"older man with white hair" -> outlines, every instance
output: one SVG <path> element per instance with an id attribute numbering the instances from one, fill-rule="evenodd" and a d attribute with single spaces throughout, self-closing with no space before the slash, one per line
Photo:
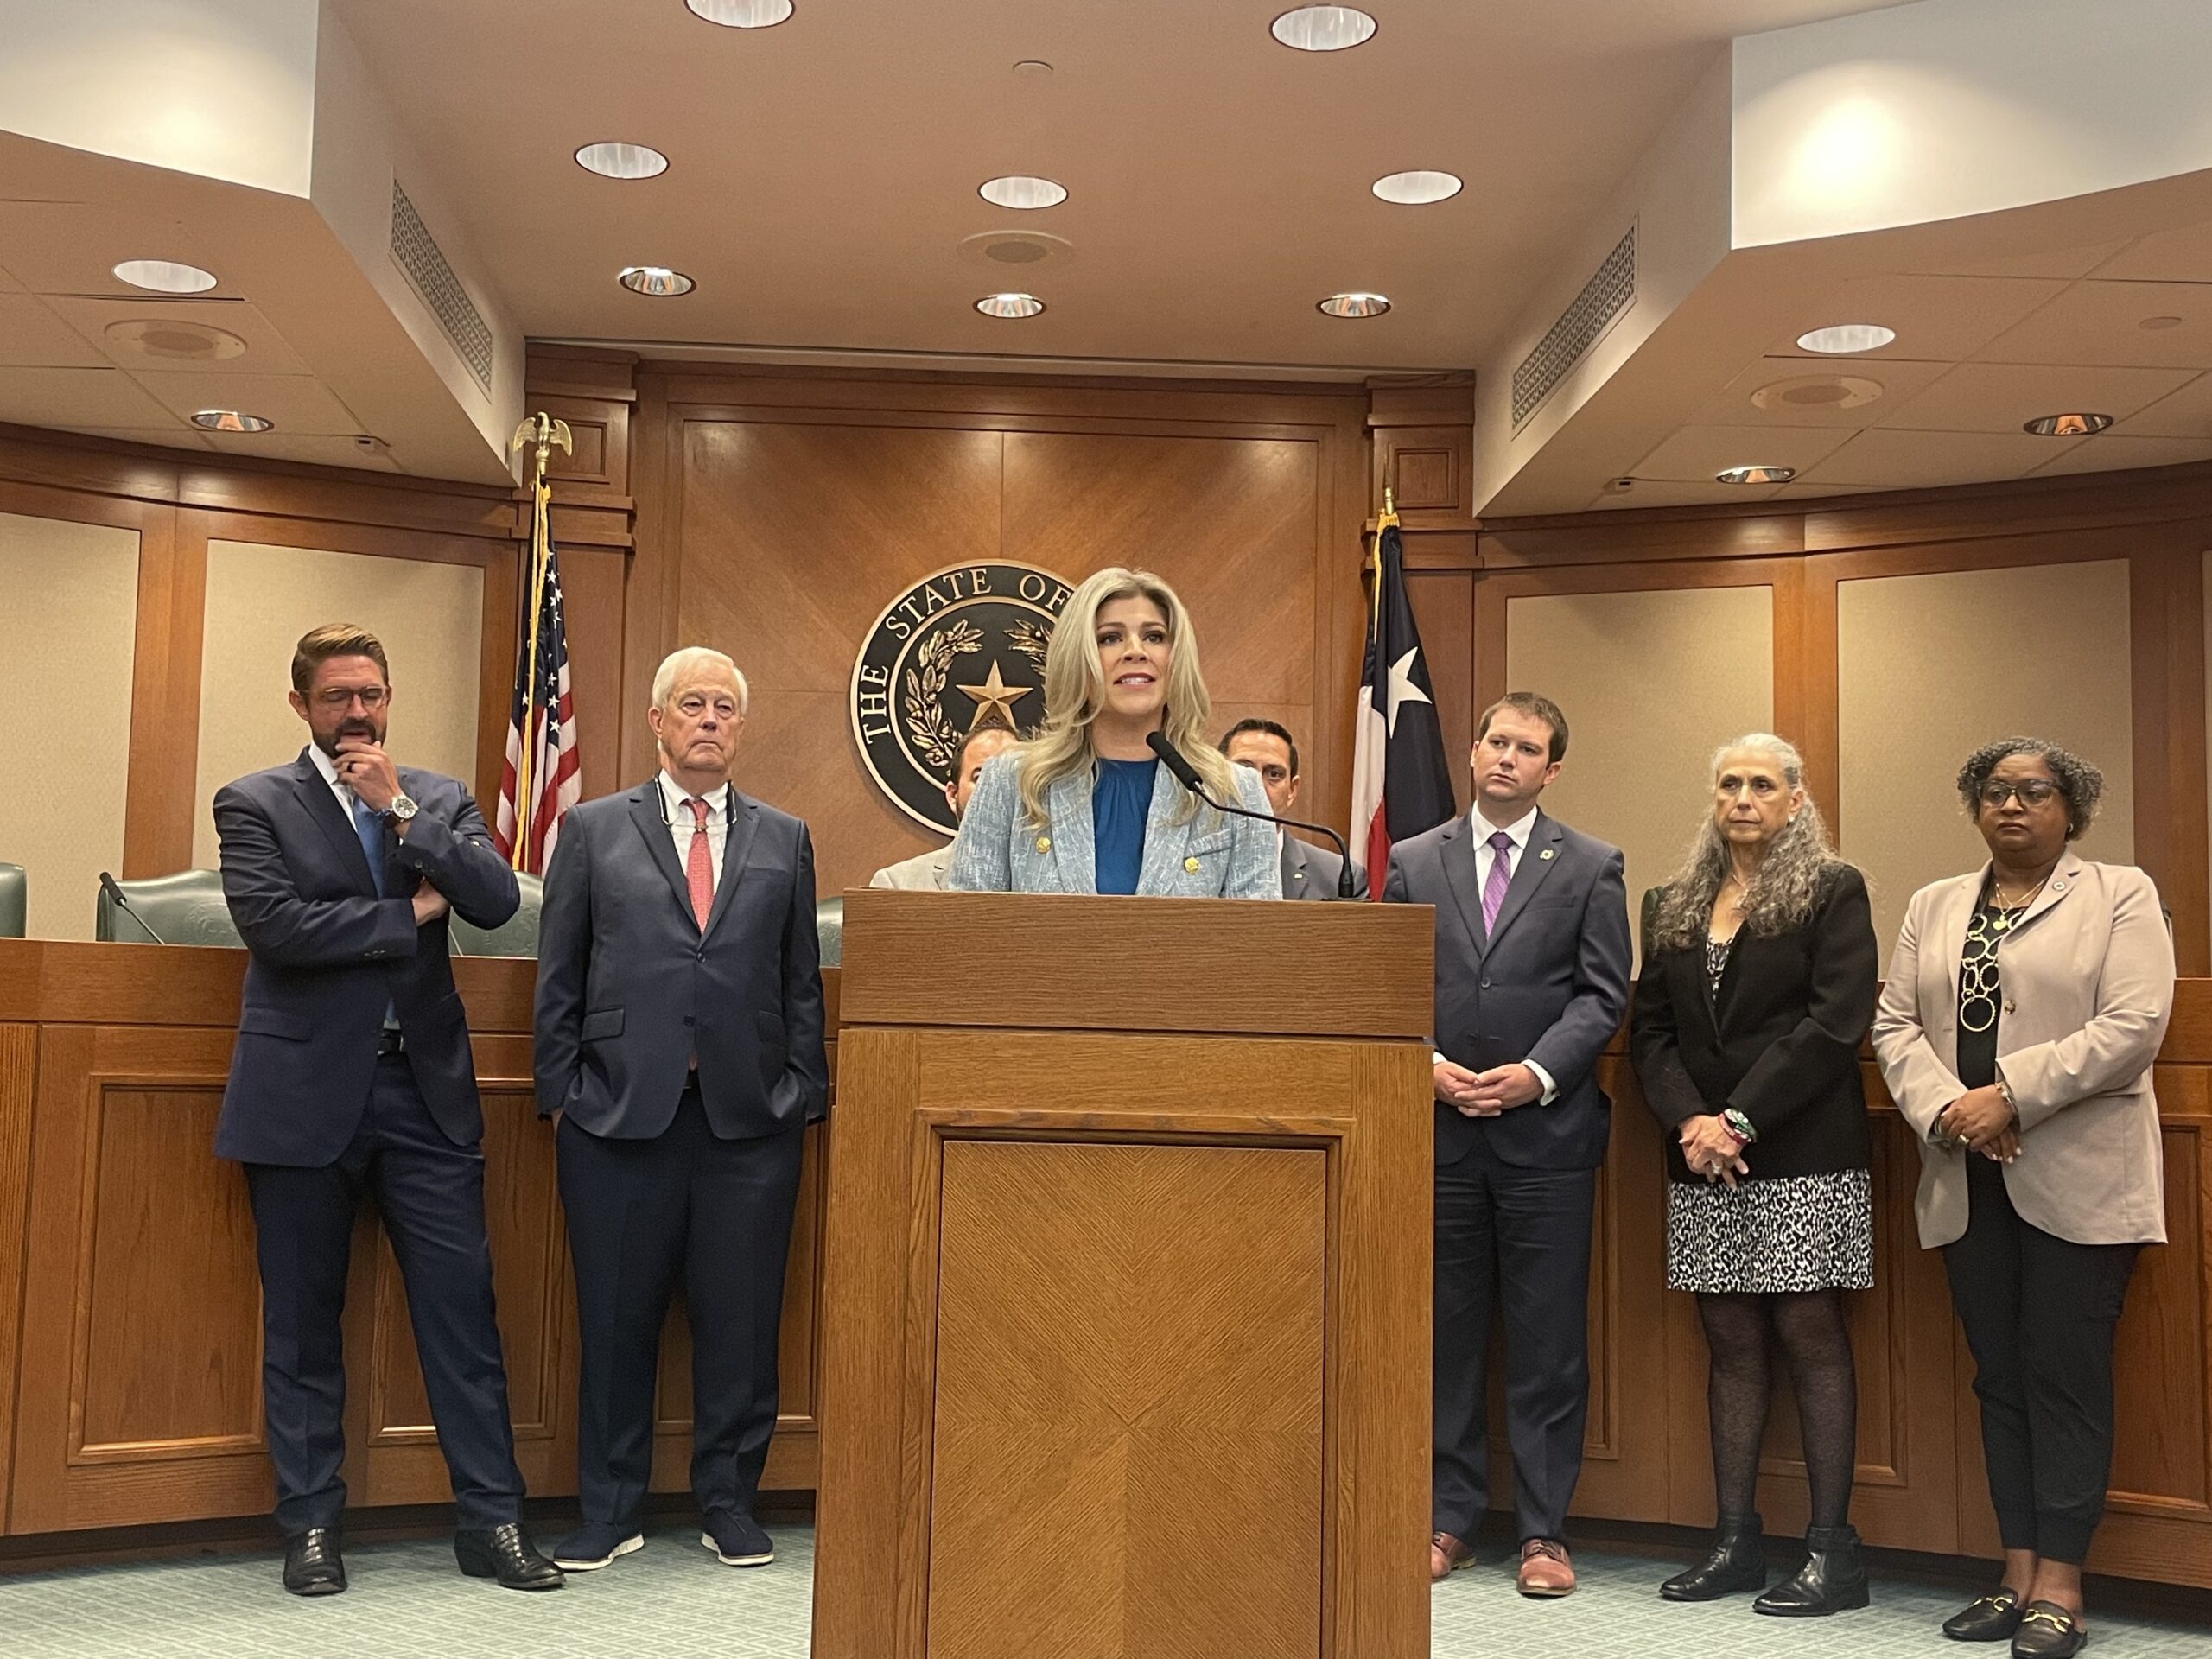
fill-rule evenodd
<path id="1" fill-rule="evenodd" d="M 777 1336 L 804 1126 L 824 1112 L 827 1083 L 810 838 L 802 821 L 739 793 L 729 780 L 749 696 L 743 676 L 723 653 L 694 646 L 671 654 L 656 672 L 648 717 L 662 764 L 655 779 L 631 791 L 581 804 L 566 818 L 545 885 L 536 1004 L 535 1077 L 540 1114 L 556 1119 L 558 1175 L 575 1268 L 580 1328 L 579 1483 L 583 1525 L 556 1549 L 556 1560 L 589 1571 L 643 1547 L 639 1516 L 651 1471 L 659 1338 L 674 1288 L 684 1287 L 693 1344 L 694 1491 L 703 1516 L 702 1542 L 728 1566 L 766 1565 L 773 1548 L 752 1511 L 777 1413 Z"/>

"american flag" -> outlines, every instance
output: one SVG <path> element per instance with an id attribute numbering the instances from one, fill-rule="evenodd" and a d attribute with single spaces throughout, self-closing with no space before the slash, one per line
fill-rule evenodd
<path id="1" fill-rule="evenodd" d="M 494 834 L 500 850 L 517 871 L 542 874 L 551 859 L 562 818 L 581 798 L 580 764 L 557 557 L 549 523 L 550 489 L 541 484 L 537 492 L 532 543 L 531 600 L 519 644 L 503 778 Z"/>
<path id="2" fill-rule="evenodd" d="M 1453 817 L 1457 808 L 1430 679 L 1405 586 L 1401 533 L 1395 514 L 1385 512 L 1376 537 L 1370 626 L 1356 709 L 1351 853 L 1368 875 L 1371 897 L 1380 899 L 1390 847 Z"/>

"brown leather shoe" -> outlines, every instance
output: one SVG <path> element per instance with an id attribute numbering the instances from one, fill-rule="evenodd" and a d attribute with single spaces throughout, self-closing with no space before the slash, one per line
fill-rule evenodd
<path id="1" fill-rule="evenodd" d="M 1521 1595 L 1535 1598 L 1557 1598 L 1571 1594 L 1576 1587 L 1576 1578 L 1567 1548 L 1560 1542 L 1544 1539 L 1529 1539 L 1522 1545 L 1516 1584 Z"/>
<path id="2" fill-rule="evenodd" d="M 1430 1576 L 1433 1583 L 1443 1581 L 1454 1571 L 1472 1563 L 1475 1555 L 1471 1547 L 1455 1535 L 1438 1531 L 1431 1537 Z"/>

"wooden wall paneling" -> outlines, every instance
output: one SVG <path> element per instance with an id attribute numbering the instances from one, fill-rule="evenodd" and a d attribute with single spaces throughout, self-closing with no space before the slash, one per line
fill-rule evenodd
<path id="1" fill-rule="evenodd" d="M 229 1030 L 48 1026 L 41 1039 L 22 1313 L 23 1351 L 10 1517 L 12 1532 L 40 1532 L 258 1513 L 270 1502 L 270 1478 L 262 1436 L 259 1322 L 251 1221 L 239 1172 L 207 1156 L 232 1044 Z"/>
<path id="2" fill-rule="evenodd" d="M 0 1535 L 10 1530 L 6 1497 L 11 1467 L 19 1370 L 24 1357 L 21 1325 L 27 1234 L 30 1143 L 38 1044 L 38 1029 L 30 1024 L 0 1024 Z"/>
<path id="3" fill-rule="evenodd" d="M 1827 818 L 1830 833 L 1840 843 L 1844 832 L 1840 785 L 1840 659 L 1836 567 L 1832 558 L 1809 557 L 1796 561 L 1799 620 L 1794 658 L 1796 672 L 1790 691 L 1799 723 L 1795 737 L 1806 762 L 1808 786 Z M 1782 611 L 1777 608 L 1777 715 L 1783 707 Z"/>
<path id="4" fill-rule="evenodd" d="M 488 548 L 481 566 L 483 575 L 481 638 L 478 698 L 478 729 L 474 791 L 487 824 L 495 824 L 505 768 L 507 731 L 512 714 L 514 675 L 520 652 L 520 627 L 530 554 L 526 541 Z"/>
<path id="5" fill-rule="evenodd" d="M 618 782 L 650 777 L 654 763 L 654 744 L 645 721 L 653 672 L 675 642 L 681 560 L 683 423 L 671 415 L 665 378 L 646 373 L 639 378 L 639 401 L 632 444 L 635 548 L 625 584 L 621 616 L 622 663 Z"/>
<path id="6" fill-rule="evenodd" d="M 187 869 L 193 861 L 207 561 L 206 514 L 161 505 L 134 506 L 140 533 L 123 876 L 137 879 Z"/>
<path id="7" fill-rule="evenodd" d="M 1813 552 L 1896 546 L 1919 547 L 1951 540 L 1980 541 L 1995 536 L 2097 532 L 2120 524 L 2146 525 L 2202 517 L 2212 505 L 2212 467 L 2199 464 L 2183 467 L 2020 480 L 2001 484 L 1847 497 L 1803 504 L 1803 550 Z"/>
<path id="8" fill-rule="evenodd" d="M 623 771 L 622 741 L 630 726 L 645 727 L 642 702 L 633 706 L 626 696 L 623 675 L 626 588 L 632 558 L 626 550 L 562 542 L 559 547 L 578 744 L 582 757 L 581 785 L 584 799 L 613 792 L 633 779 Z M 512 663 L 508 662 L 499 702 L 502 732 L 512 695 Z M 518 581 L 517 613 L 524 602 Z M 503 649 L 512 650 L 512 638 Z"/>
<path id="9" fill-rule="evenodd" d="M 2207 840 L 2207 791 L 2203 550 L 2212 544 L 2212 524 L 2185 524 L 2145 533 L 2146 545 L 2130 556 L 2135 859 L 2152 876 L 2171 915 L 2177 969 L 2183 976 L 2212 974 L 2212 849 Z"/>
<path id="10" fill-rule="evenodd" d="M 1313 632 L 1315 713 L 1311 723 L 1313 759 L 1300 759 L 1313 780 L 1301 796 L 1307 807 L 1319 809 L 1323 820 L 1349 828 L 1354 738 L 1353 715 L 1370 609 L 1362 569 L 1366 553 L 1361 530 L 1368 517 L 1369 439 L 1359 421 L 1357 404 L 1348 399 L 1333 404 L 1337 417 L 1322 439 L 1325 494 L 1316 504 L 1317 603 Z"/>
<path id="11" fill-rule="evenodd" d="M 1463 812 L 1469 806 L 1474 719 L 1483 705 L 1476 701 L 1474 620 L 1476 575 L 1469 571 L 1408 572 L 1406 588 L 1433 683 L 1447 768 L 1452 779 L 1456 803 Z"/>
<path id="12" fill-rule="evenodd" d="M 1373 435 L 1370 509 L 1379 512 L 1389 491 L 1407 531 L 1475 527 L 1471 507 L 1473 463 L 1473 388 L 1469 385 L 1420 387 L 1376 386 L 1371 391 L 1367 424 Z"/>
<path id="13" fill-rule="evenodd" d="M 1549 518 L 1490 519 L 1483 521 L 1480 539 L 1481 563 L 1485 569 L 1537 569 L 1573 565 L 1764 558 L 1797 554 L 1804 550 L 1803 516 L 1764 506 L 1683 512 L 1643 512 L 1611 509 Z"/>

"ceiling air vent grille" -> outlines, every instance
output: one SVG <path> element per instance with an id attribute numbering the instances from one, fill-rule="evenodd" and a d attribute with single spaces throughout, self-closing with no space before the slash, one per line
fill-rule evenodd
<path id="1" fill-rule="evenodd" d="M 397 180 L 393 184 L 390 250 L 396 264 L 407 275 L 482 388 L 489 393 L 493 378 L 493 338 L 490 327 L 475 307 Z"/>
<path id="2" fill-rule="evenodd" d="M 1512 421 L 1516 429 L 1531 415 L 1568 371 L 1588 351 L 1634 300 L 1636 290 L 1636 226 L 1632 226 L 1535 349 L 1515 369 L 1512 378 Z"/>

